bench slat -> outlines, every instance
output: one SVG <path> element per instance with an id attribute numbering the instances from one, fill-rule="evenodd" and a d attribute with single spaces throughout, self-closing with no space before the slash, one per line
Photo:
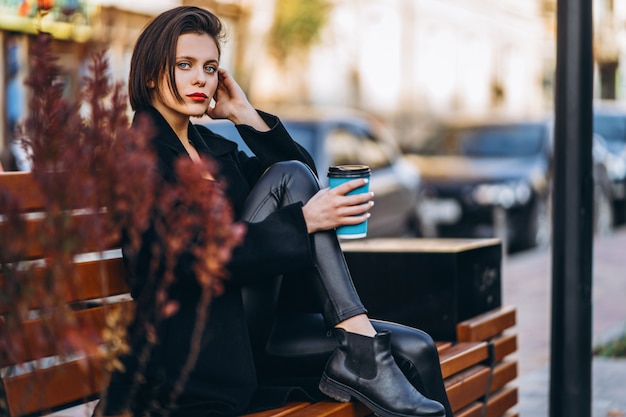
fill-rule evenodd
<path id="1" fill-rule="evenodd" d="M 44 199 L 38 185 L 34 180 L 30 172 L 2 172 L 0 175 L 0 188 L 5 188 L 13 195 L 19 196 L 21 205 L 25 211 L 31 211 L 40 210 L 44 205 Z"/>
<path id="2" fill-rule="evenodd" d="M 518 391 L 517 387 L 507 387 L 491 395 L 487 403 L 487 412 L 485 417 L 497 417 L 501 416 L 509 409 L 515 406 L 518 401 Z"/>
<path id="3" fill-rule="evenodd" d="M 516 412 L 503 414 L 509 409 L 517 404 L 518 396 L 517 388 L 506 388 L 497 393 L 498 394 L 490 397 L 487 403 L 487 409 L 485 417 L 497 417 L 501 416 L 506 417 L 519 417 Z M 483 417 L 483 402 L 477 401 L 470 404 L 459 411 L 455 412 L 454 417 Z"/>
<path id="4" fill-rule="evenodd" d="M 72 285 L 67 285 L 67 291 L 65 295 L 65 301 L 72 303 L 113 296 L 127 294 L 128 288 L 125 278 L 125 268 L 122 258 L 113 258 L 82 262 L 76 264 L 76 282 Z M 43 281 L 45 278 L 45 272 L 44 268 L 35 268 L 33 279 Z M 29 309 L 36 309 L 40 307 L 39 299 L 34 298 L 28 306 Z M 6 314 L 7 310 L 0 304 L 0 314 Z M 4 276 L 0 273 L 0 288 L 3 284 Z M 72 288 L 75 292 L 69 292 Z"/>
<path id="5" fill-rule="evenodd" d="M 487 344 L 484 342 L 473 343 L 467 342 L 465 343 L 458 343 L 441 353 L 440 358 L 442 374 L 444 379 L 464 369 L 466 369 L 488 358 Z"/>
<path id="6" fill-rule="evenodd" d="M 495 361 L 499 362 L 509 355 L 517 351 L 517 335 L 513 333 L 512 334 L 502 335 L 495 338 L 492 341 L 494 345 L 494 349 Z"/>
<path id="7" fill-rule="evenodd" d="M 483 406 L 482 402 L 477 401 L 472 403 L 460 410 L 454 413 L 454 417 L 482 417 Z"/>
<path id="8" fill-rule="evenodd" d="M 309 402 L 292 402 L 294 403 L 289 403 L 281 407 L 275 409 L 258 412 L 244 415 L 240 417 L 283 417 L 291 414 L 303 408 L 310 406 L 312 404 Z"/>
<path id="9" fill-rule="evenodd" d="M 446 389 L 452 407 L 454 411 L 458 411 L 484 396 L 486 394 L 488 379 L 490 371 L 489 367 L 485 365 L 477 365 L 469 369 L 459 373 L 445 380 Z M 517 361 L 509 361 L 497 364 L 494 368 L 490 390 L 491 394 L 501 389 L 517 377 Z"/>
<path id="10" fill-rule="evenodd" d="M 35 374 L 29 373 L 3 378 L 3 384 L 11 417 L 12 416 L 21 416 L 41 410 L 49 409 L 78 400 L 85 399 L 101 391 L 106 385 L 107 379 L 97 359 L 90 360 L 86 359 L 69 362 L 48 368 L 38 370 Z"/>
<path id="11" fill-rule="evenodd" d="M 58 352 L 56 344 L 47 343 L 41 340 L 41 335 L 46 327 L 45 321 L 41 319 L 35 319 L 27 321 L 23 324 L 23 328 L 18 330 L 19 334 L 6 334 L 9 338 L 31 348 L 24 351 L 19 363 L 31 361 L 40 358 L 50 357 L 58 355 L 68 354 L 70 352 Z M 119 306 L 124 310 L 123 317 L 129 317 L 133 310 L 133 302 L 129 300 L 109 305 L 105 305 L 97 307 L 76 311 L 75 315 L 78 325 L 79 331 L 84 334 L 92 334 L 94 344 L 99 344 L 102 340 L 102 334 L 100 330 L 105 328 L 105 322 L 107 314 L 113 306 Z M 12 360 L 2 355 L 0 358 L 0 367 L 4 367 L 16 364 Z"/>
<path id="12" fill-rule="evenodd" d="M 287 415 L 290 417 L 365 417 L 371 415 L 372 411 L 362 404 L 358 402 L 353 402 L 343 403 L 332 401 L 321 401 Z"/>
<path id="13" fill-rule="evenodd" d="M 518 375 L 517 361 L 507 361 L 498 364 L 494 369 L 493 380 L 492 378 L 490 393 L 491 394 L 506 386 L 510 382 L 514 380 Z"/>
<path id="14" fill-rule="evenodd" d="M 488 366 L 478 365 L 465 370 L 454 377 L 451 381 L 447 381 L 446 386 L 446 390 L 448 394 L 448 398 L 453 411 L 457 411 L 485 395 L 490 371 Z"/>
<path id="15" fill-rule="evenodd" d="M 501 333 L 505 330 L 515 325 L 516 321 L 516 311 L 514 307 L 510 306 L 503 306 L 457 324 L 457 340 L 460 342 L 468 342 L 483 341 L 488 339 Z"/>
<path id="16" fill-rule="evenodd" d="M 83 262 L 76 264 L 80 293 L 76 294 L 66 294 L 66 300 L 71 303 L 119 295 L 128 294 L 128 285 L 126 281 L 126 275 L 124 263 L 122 258 L 113 258 L 111 259 L 106 259 Z"/>
<path id="17" fill-rule="evenodd" d="M 29 242 L 25 251 L 25 256 L 27 260 L 31 260 L 41 258 L 44 256 L 40 232 L 43 222 L 41 218 L 32 218 L 26 220 L 26 241 Z M 106 216 L 106 213 L 98 213 L 94 214 L 82 214 L 72 215 L 75 230 L 80 230 L 89 228 L 94 221 L 98 217 Z M 115 247 L 109 246 L 103 246 L 103 242 L 97 239 L 88 241 L 79 253 L 86 253 L 95 252 L 103 250 L 113 249 Z M 7 233 L 5 230 L 7 226 L 4 222 L 0 222 L 0 235 Z"/>
<path id="18" fill-rule="evenodd" d="M 25 212 L 33 212 L 42 211 L 46 205 L 45 195 L 40 188 L 40 184 L 36 181 L 31 172 L 22 172 L 12 171 L 10 172 L 0 172 L 0 189 L 6 189 L 14 196 L 18 196 L 21 209 Z M 75 197 L 75 201 L 69 201 L 70 204 L 77 208 L 81 205 L 81 196 L 77 194 L 75 196 L 69 195 L 70 198 Z M 52 171 L 48 175 L 55 175 Z"/>
<path id="19" fill-rule="evenodd" d="M 436 342 L 436 347 L 439 354 L 454 345 L 452 344 L 454 343 L 447 341 L 443 342 Z"/>

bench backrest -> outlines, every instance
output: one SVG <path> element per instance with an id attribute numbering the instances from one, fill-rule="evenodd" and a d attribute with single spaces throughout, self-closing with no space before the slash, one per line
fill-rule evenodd
<path id="1" fill-rule="evenodd" d="M 101 352 L 91 351 L 68 351 L 66 344 L 54 342 L 54 331 L 86 337 L 97 347 L 103 342 L 103 331 L 107 319 L 114 310 L 124 316 L 130 315 L 131 303 L 125 278 L 124 266 L 119 248 L 93 253 L 86 247 L 83 254 L 74 259 L 75 271 L 67 280 L 72 280 L 71 285 L 66 285 L 62 296 L 77 325 L 72 329 L 54 329 L 49 319 L 49 312 L 42 310 L 41 297 L 31 297 L 26 306 L 29 318 L 17 328 L 9 325 L 12 312 L 7 305 L 9 300 L 0 301 L 0 338 L 11 347 L 10 352 L 19 347 L 17 356 L 0 353 L 0 367 L 2 374 L 2 396 L 4 401 L 0 400 L 0 414 L 14 416 L 24 415 L 63 406 L 74 401 L 81 402 L 98 394 L 108 383 Z M 20 209 L 27 220 L 24 259 L 10 260 L 21 264 L 37 262 L 42 256 L 40 237 L 35 233 L 38 223 L 42 222 L 41 212 L 44 208 L 44 197 L 31 173 L 15 172 L 2 172 L 0 176 L 0 189 L 5 188 L 21 199 Z M 50 278 L 45 266 L 37 266 L 29 279 L 41 281 L 41 288 L 46 288 L 43 281 Z M 0 244 L 8 245 L 7 222 L 6 213 L 0 213 Z M 10 278 L 0 269 L 0 291 L 4 292 Z M 42 334 L 52 336 L 42 339 Z"/>

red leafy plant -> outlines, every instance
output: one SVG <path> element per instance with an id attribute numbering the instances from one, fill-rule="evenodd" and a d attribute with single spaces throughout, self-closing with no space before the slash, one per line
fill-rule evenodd
<path id="1" fill-rule="evenodd" d="M 154 248 L 156 258 L 164 259 L 164 275 L 152 284 L 155 288 L 154 299 L 145 302 L 136 328 L 148 335 L 149 344 L 140 358 L 140 364 L 146 364 L 155 341 L 155 327 L 159 321 L 176 313 L 178 305 L 167 297 L 167 288 L 177 280 L 173 270 L 183 254 L 191 253 L 196 260 L 192 266 L 202 291 L 190 351 L 177 388 L 171 395 L 174 400 L 196 360 L 209 303 L 222 289 L 222 280 L 228 277 L 225 268 L 233 248 L 239 243 L 244 231 L 242 226 L 234 223 L 230 206 L 219 183 L 205 180 L 206 172 L 215 172 L 215 166 L 208 159 L 196 164 L 189 160 L 179 160 L 176 168 L 180 178 L 176 184 L 161 184 L 155 173 L 155 157 L 148 144 L 152 126 L 140 121 L 131 129 L 127 116 L 127 99 L 121 83 L 114 84 L 110 79 L 104 52 L 94 54 L 81 96 L 73 101 L 65 98 L 58 58 L 51 53 L 49 36 L 40 33 L 30 54 L 32 71 L 26 82 L 33 92 L 29 102 L 30 115 L 23 127 L 22 144 L 32 154 L 32 176 L 44 198 L 44 209 L 34 231 L 29 231 L 18 196 L 0 188 L 0 309 L 4 322 L 0 328 L 0 359 L 7 363 L 19 363 L 41 358 L 52 349 L 66 356 L 103 359 L 108 372 L 120 368 L 119 356 L 128 352 L 126 327 L 132 318 L 119 310 L 111 309 L 108 314 L 104 334 L 97 334 L 97 325 L 78 321 L 74 307 L 67 302 L 67 294 L 79 294 L 82 290 L 76 269 L 75 257 L 86 252 L 101 254 L 119 245 L 123 232 L 129 253 L 139 250 L 142 234 L 152 221 L 163 245 Z M 37 306 L 44 323 L 34 335 L 26 331 L 25 324 L 33 314 L 32 306 Z M 36 262 L 25 262 L 29 240 L 36 239 L 42 257 Z M 101 271 L 102 286 L 107 279 L 105 271 Z M 85 370 L 90 371 L 89 361 L 85 360 Z"/>

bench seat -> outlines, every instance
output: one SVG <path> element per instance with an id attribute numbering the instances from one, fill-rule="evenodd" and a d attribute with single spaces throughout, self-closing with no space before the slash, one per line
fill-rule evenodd
<path id="1" fill-rule="evenodd" d="M 514 383 L 518 372 L 516 359 L 511 355 L 517 351 L 517 337 L 515 333 L 516 311 L 513 306 L 503 306 L 459 323 L 456 327 L 456 341 L 437 342 L 444 382 L 455 417 L 480 417 L 485 409 L 487 417 L 518 417 L 514 409 L 518 401 L 518 392 Z M 26 351 L 20 362 L 0 354 L 0 416 L 44 415 L 58 417 L 88 416 L 98 397 L 107 384 L 107 376 L 100 359 L 81 357 L 59 360 L 55 346 L 46 346 L 36 354 Z M 66 292 L 64 301 L 72 306 L 80 327 L 103 329 L 109 312 L 114 308 L 130 309 L 131 304 L 124 276 L 124 267 L 118 247 L 104 253 L 86 254 L 84 259 L 76 260 L 77 270 L 75 281 L 80 291 Z M 315 403 L 293 402 L 276 409 L 250 414 L 244 417 L 364 417 L 373 415 L 369 409 L 358 402 L 341 403 L 330 400 Z M 9 189 L 21 196 L 23 211 L 31 213 L 43 210 L 43 200 L 32 177 L 27 173 L 0 173 L 0 187 Z M 18 333 L 8 333 L 3 327 L 4 320 L 11 312 L 0 304 L 0 332 L 24 346 L 34 344 L 43 323 L 37 312 L 40 306 L 35 299 L 28 307 L 34 314 Z M 38 243 L 34 241 L 28 248 L 26 262 L 42 256 Z M 38 366 L 34 373 L 28 365 L 43 354 L 46 358 L 45 366 Z M 6 225 L 0 212 L 0 237 Z M 0 271 L 0 289 L 6 279 Z M 34 278 L 43 279 L 43 271 Z M 29 222 L 39 221 L 35 216 Z"/>

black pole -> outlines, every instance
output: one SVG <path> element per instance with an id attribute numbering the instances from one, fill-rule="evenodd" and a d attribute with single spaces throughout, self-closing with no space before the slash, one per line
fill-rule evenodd
<path id="1" fill-rule="evenodd" d="M 552 293 L 552 325 L 550 389 L 550 417 L 591 417 L 592 323 L 593 192 L 592 137 L 593 65 L 592 46 L 592 0 L 557 0 L 557 56 L 555 106 L 555 167 L 553 204 Z"/>

